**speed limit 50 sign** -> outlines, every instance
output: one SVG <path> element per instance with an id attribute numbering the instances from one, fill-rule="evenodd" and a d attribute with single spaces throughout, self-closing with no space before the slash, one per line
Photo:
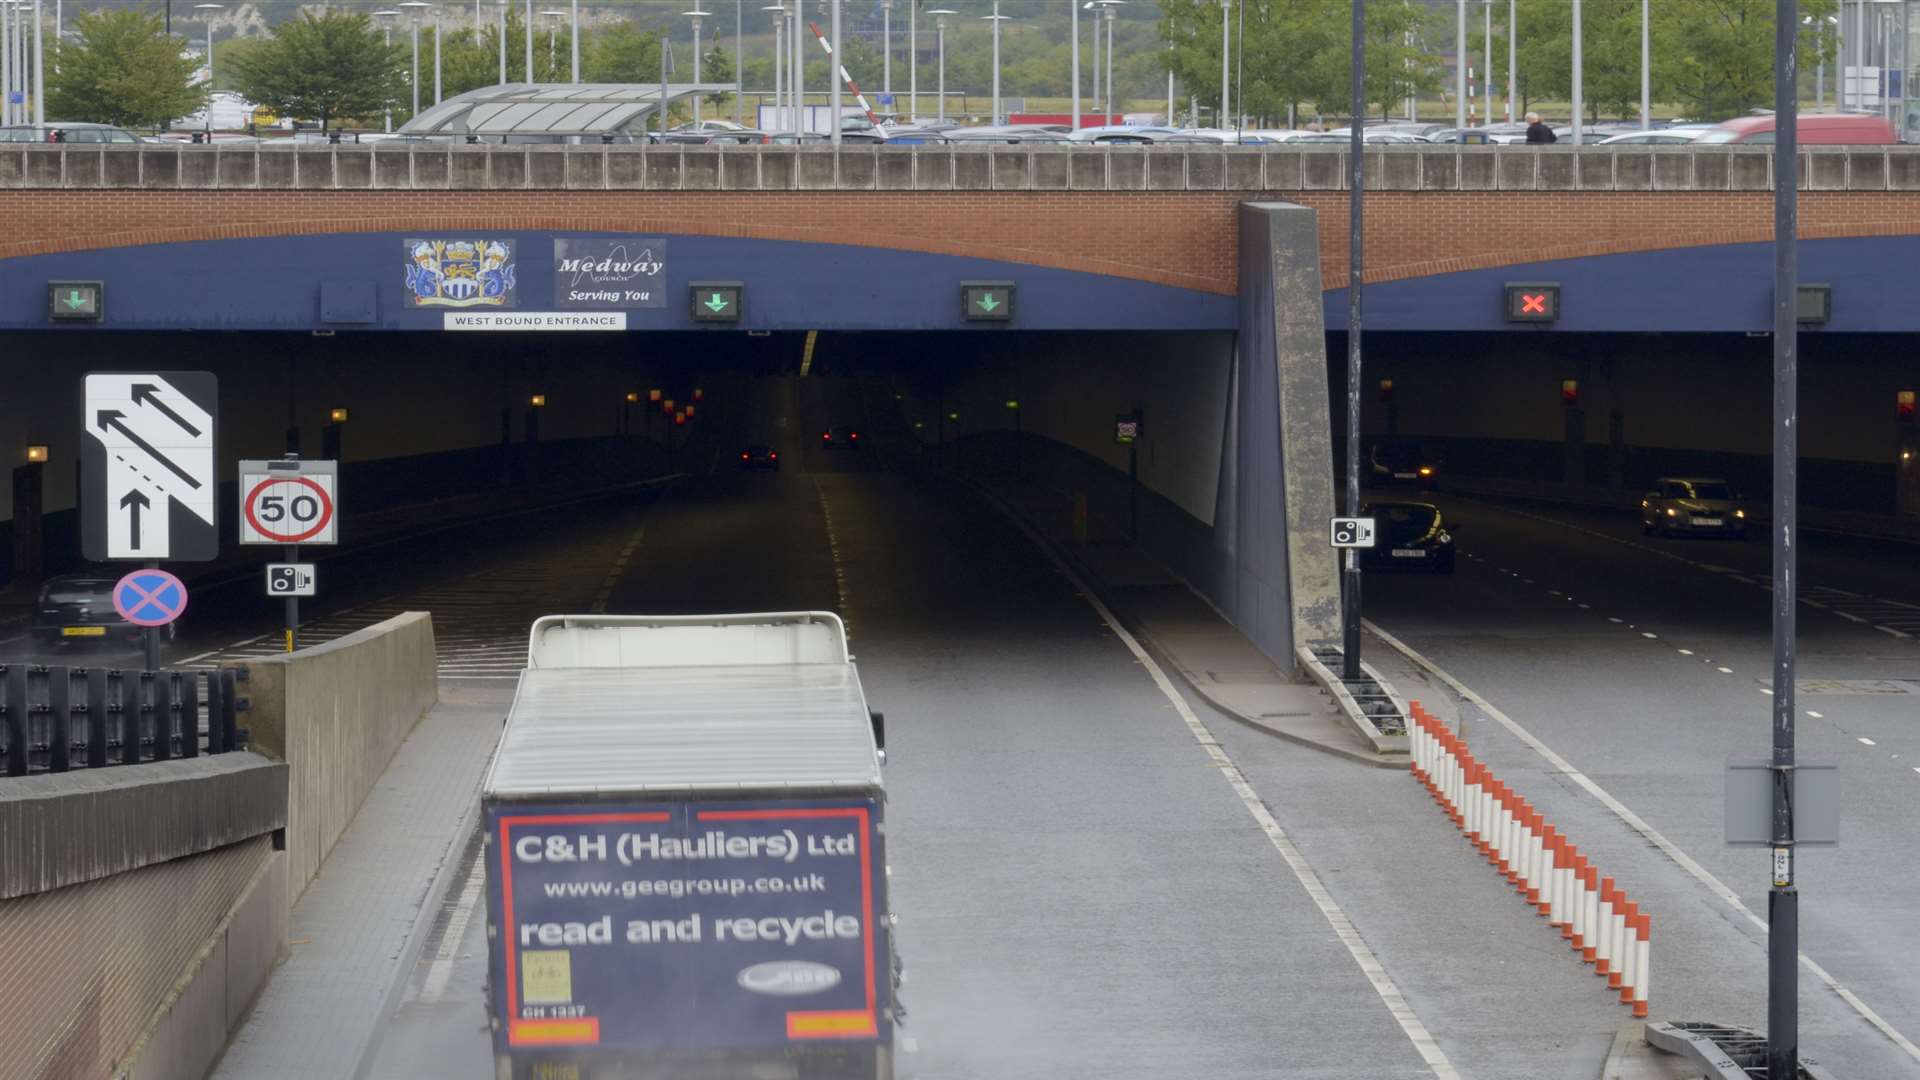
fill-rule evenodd
<path id="1" fill-rule="evenodd" d="M 337 543 L 337 463 L 332 461 L 285 460 L 239 462 L 239 543 L 256 545 L 331 545 Z"/>

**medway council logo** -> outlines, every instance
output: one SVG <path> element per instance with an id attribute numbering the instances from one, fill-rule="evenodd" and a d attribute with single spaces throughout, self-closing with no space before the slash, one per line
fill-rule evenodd
<path id="1" fill-rule="evenodd" d="M 515 270 L 512 240 L 494 239 L 456 240 L 406 239 L 406 274 L 408 307 L 486 307 L 509 308 L 515 307 Z"/>

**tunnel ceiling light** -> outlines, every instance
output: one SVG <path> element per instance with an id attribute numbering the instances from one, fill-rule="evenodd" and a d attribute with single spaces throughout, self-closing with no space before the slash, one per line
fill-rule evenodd
<path id="1" fill-rule="evenodd" d="M 1012 410 L 1018 410 L 1020 407 L 1020 402 L 1016 399 L 1009 399 L 1004 404 L 1007 409 Z"/>
<path id="2" fill-rule="evenodd" d="M 662 391 L 659 389 L 650 389 L 648 392 L 648 398 L 650 402 L 658 402 L 662 400 Z"/>
<path id="3" fill-rule="evenodd" d="M 547 395 L 538 393 L 530 396 L 530 405 L 537 408 L 546 406 L 547 402 Z"/>
<path id="4" fill-rule="evenodd" d="M 330 410 L 329 415 L 331 422 L 336 423 L 346 423 L 349 419 L 349 409 L 342 407 L 335 407 Z"/>
<path id="5" fill-rule="evenodd" d="M 639 400 L 639 396 L 638 392 L 627 392 L 624 397 L 626 402 L 631 403 L 637 403 Z"/>
<path id="6" fill-rule="evenodd" d="M 46 463 L 50 458 L 48 446 L 43 444 L 31 444 L 26 447 L 26 460 L 31 463 Z"/>

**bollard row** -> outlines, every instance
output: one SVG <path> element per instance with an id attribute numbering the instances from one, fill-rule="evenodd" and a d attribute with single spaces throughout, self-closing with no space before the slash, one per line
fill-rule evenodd
<path id="1" fill-rule="evenodd" d="M 1535 808 L 1470 754 L 1465 742 L 1415 701 L 1410 703 L 1412 774 L 1429 790 L 1454 823 L 1523 897 L 1616 992 L 1637 1018 L 1648 1017 L 1651 918 L 1609 877 L 1601 876 L 1598 869 Z"/>

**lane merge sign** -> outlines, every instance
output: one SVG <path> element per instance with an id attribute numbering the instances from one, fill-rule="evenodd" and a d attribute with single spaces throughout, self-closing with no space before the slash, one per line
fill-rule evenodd
<path id="1" fill-rule="evenodd" d="M 312 597 L 316 595 L 316 580 L 315 565 L 310 563 L 271 563 L 266 566 L 266 594 L 270 597 Z"/>
<path id="2" fill-rule="evenodd" d="M 244 545 L 332 545 L 337 543 L 337 462 L 287 459 L 239 462 L 239 542 Z"/>
<path id="3" fill-rule="evenodd" d="M 82 551 L 88 561 L 139 560 L 207 561 L 218 557 L 215 454 L 218 389 L 216 376 L 205 372 L 88 373 L 83 379 L 82 442 Z"/>
<path id="4" fill-rule="evenodd" d="M 184 583 L 171 573 L 156 569 L 142 569 L 128 573 L 117 582 L 112 593 L 115 611 L 130 623 L 143 627 L 157 627 L 173 622 L 185 611 L 189 596 Z"/>
<path id="5" fill-rule="evenodd" d="M 1370 549 L 1376 546 L 1376 519 L 1368 517 L 1336 517 L 1331 520 L 1331 543 L 1334 548 L 1359 548 Z"/>

